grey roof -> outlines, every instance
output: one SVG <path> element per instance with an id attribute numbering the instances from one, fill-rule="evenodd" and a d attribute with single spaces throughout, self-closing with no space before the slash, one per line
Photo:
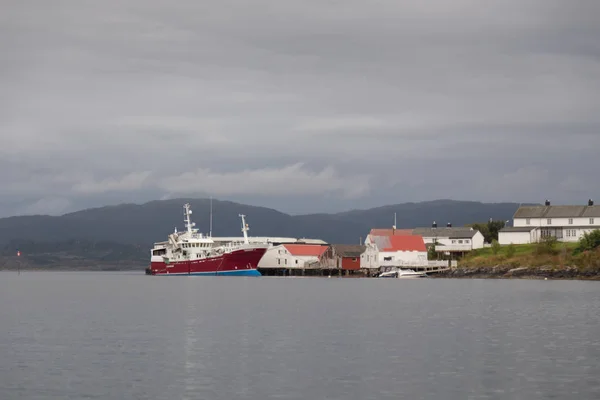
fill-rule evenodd
<path id="1" fill-rule="evenodd" d="M 600 217 L 600 206 L 587 206 L 581 216 L 584 217 Z"/>
<path id="2" fill-rule="evenodd" d="M 372 242 L 376 245 L 378 249 L 388 249 L 392 247 L 389 236 L 372 236 L 371 238 Z"/>
<path id="3" fill-rule="evenodd" d="M 600 217 L 600 205 L 588 206 L 564 206 L 524 206 L 519 208 L 514 215 L 514 218 L 566 218 L 589 217 Z"/>
<path id="4" fill-rule="evenodd" d="M 343 257 L 360 257 L 362 253 L 366 250 L 366 246 L 362 245 L 334 244 L 336 245 L 332 245 L 336 255 Z"/>
<path id="5" fill-rule="evenodd" d="M 500 230 L 500 232 L 530 232 L 535 229 L 537 228 L 532 226 L 530 227 L 506 227 Z"/>
<path id="6" fill-rule="evenodd" d="M 415 228 L 412 232 L 413 235 L 419 235 L 423 237 L 437 237 L 460 238 L 472 238 L 479 231 L 468 227 L 439 227 L 437 228 Z"/>

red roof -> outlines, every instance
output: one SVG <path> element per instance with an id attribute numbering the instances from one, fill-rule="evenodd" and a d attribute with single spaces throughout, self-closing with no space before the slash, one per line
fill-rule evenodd
<path id="1" fill-rule="evenodd" d="M 412 229 L 395 229 L 397 230 L 391 229 L 371 229 L 370 234 L 370 235 L 375 236 L 399 236 L 397 235 L 403 236 L 412 235 Z"/>
<path id="2" fill-rule="evenodd" d="M 328 246 L 321 245 L 301 244 L 284 244 L 283 246 L 294 256 L 313 256 L 320 257 L 327 250 Z"/>
<path id="3" fill-rule="evenodd" d="M 375 236 L 374 241 L 377 245 L 380 251 L 386 252 L 403 251 L 414 251 L 427 252 L 426 247 L 424 242 L 422 236 L 412 235 L 396 235 L 394 236 Z"/>

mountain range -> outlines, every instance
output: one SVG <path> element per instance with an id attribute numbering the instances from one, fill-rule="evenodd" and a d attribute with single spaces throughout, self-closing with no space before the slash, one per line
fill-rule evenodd
<path id="1" fill-rule="evenodd" d="M 101 258 L 108 262 L 119 257 L 110 253 L 111 246 L 121 254 L 127 254 L 126 247 L 131 253 L 123 258 L 146 263 L 152 242 L 164 240 L 175 229 L 184 230 L 183 203 L 190 203 L 193 211 L 193 220 L 200 232 L 208 233 L 210 224 L 210 199 L 179 198 L 168 200 L 153 201 L 143 204 L 124 204 L 83 210 L 59 216 L 38 215 L 9 217 L 0 219 L 0 247 L 4 256 L 14 255 L 17 247 L 24 253 L 32 251 L 39 255 L 40 248 L 44 249 L 44 254 L 50 254 L 52 247 L 47 243 L 60 243 L 61 254 L 70 255 L 69 246 L 76 246 L 75 252 L 85 259 L 85 253 L 82 248 L 90 249 L 102 248 Z M 331 243 L 357 243 L 365 238 L 371 228 L 393 227 L 395 213 L 397 229 L 430 226 L 434 220 L 442 227 L 449 222 L 456 226 L 490 220 L 510 220 L 518 207 L 519 203 L 485 203 L 470 201 L 439 200 L 415 203 L 407 203 L 329 214 L 289 215 L 270 208 L 253 206 L 226 201 L 212 200 L 213 236 L 242 236 L 240 214 L 244 214 L 250 227 L 250 236 L 270 236 L 321 239 Z"/>

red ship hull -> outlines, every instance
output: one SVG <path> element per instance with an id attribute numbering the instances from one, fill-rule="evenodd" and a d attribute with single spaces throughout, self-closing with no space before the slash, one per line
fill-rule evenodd
<path id="1" fill-rule="evenodd" d="M 267 249 L 265 248 L 253 248 L 237 250 L 215 257 L 169 263 L 152 261 L 149 271 L 149 275 L 215 275 L 246 276 L 261 276 L 257 269 L 257 265 Z"/>

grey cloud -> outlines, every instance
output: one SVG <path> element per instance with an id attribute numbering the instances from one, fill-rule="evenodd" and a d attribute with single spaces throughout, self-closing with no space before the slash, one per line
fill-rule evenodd
<path id="1" fill-rule="evenodd" d="M 204 183 L 216 194 L 242 201 L 246 198 L 291 211 L 317 211 L 442 198 L 531 201 L 552 197 L 568 202 L 600 192 L 593 173 L 599 166 L 596 149 L 600 148 L 600 4 L 596 1 L 543 0 L 482 2 L 462 0 L 452 2 L 382 1 L 371 4 L 356 0 L 341 2 L 217 1 L 111 0 L 102 2 L 11 0 L 3 2 L 0 26 L 0 182 L 3 188 L 0 215 L 27 212 L 62 212 L 103 202 L 142 201 L 197 190 L 196 185 L 182 184 L 182 176 Z M 306 184 L 314 176 L 328 177 L 315 182 L 314 191 Z M 272 189 L 292 181 L 296 188 Z M 265 188 L 262 198 L 254 184 Z"/>

